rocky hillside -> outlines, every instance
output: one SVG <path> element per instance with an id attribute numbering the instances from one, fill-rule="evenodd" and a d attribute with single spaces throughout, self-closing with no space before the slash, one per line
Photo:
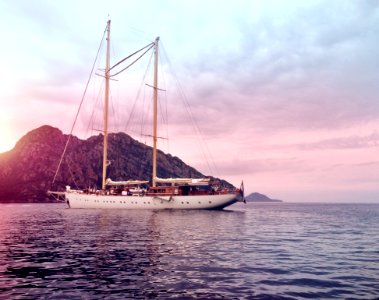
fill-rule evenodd
<path id="1" fill-rule="evenodd" d="M 76 188 L 82 188 L 90 186 L 101 186 L 102 164 L 102 155 L 103 135 L 93 136 L 86 140 L 82 140 L 72 135 L 69 145 L 54 186 L 51 186 L 53 178 L 66 142 L 69 136 L 62 133 L 59 129 L 48 126 L 43 126 L 28 133 L 18 142 L 13 150 L 0 154 L 0 202 L 34 202 L 49 201 L 46 191 L 50 189 L 63 190 L 66 185 Z M 112 162 L 108 169 L 108 176 L 115 180 L 139 179 L 150 180 L 152 165 L 151 159 L 152 155 L 152 148 L 140 143 L 124 133 L 109 134 L 108 159 Z M 186 164 L 178 158 L 158 151 L 157 177 L 205 177 L 201 173 Z M 232 186 L 226 182 L 222 181 L 225 186 Z"/>

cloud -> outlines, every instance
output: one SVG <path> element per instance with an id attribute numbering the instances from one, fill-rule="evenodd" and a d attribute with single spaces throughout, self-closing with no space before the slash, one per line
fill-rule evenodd
<path id="1" fill-rule="evenodd" d="M 307 130 L 316 128 L 343 127 L 347 124 L 369 121 L 378 117 L 379 105 L 375 98 L 377 94 L 376 75 L 379 68 L 376 57 L 377 47 L 378 10 L 369 3 L 344 2 L 327 5 L 317 2 L 295 2 L 290 6 L 271 1 L 264 4 L 252 4 L 247 1 L 236 7 L 229 2 L 218 7 L 212 18 L 207 18 L 211 7 L 205 6 L 204 10 L 198 11 L 196 5 L 177 4 L 177 14 L 167 14 L 167 20 L 181 24 L 183 45 L 179 47 L 173 45 L 175 37 L 172 33 L 162 39 L 175 48 L 169 51 L 181 57 L 180 51 L 190 44 L 190 51 L 183 51 L 189 56 L 185 65 L 175 64 L 175 68 L 184 72 L 180 74 L 196 117 L 203 131 L 212 135 L 217 134 L 217 128 L 224 128 L 224 133 L 236 131 L 238 127 L 254 127 L 258 131 L 278 131 L 288 128 L 295 130 Z M 54 95 L 54 88 L 50 94 L 43 86 L 39 92 L 38 84 L 63 85 L 68 91 L 74 83 L 85 82 L 96 50 L 99 37 L 91 31 L 91 37 L 87 37 L 70 22 L 67 14 L 60 12 L 59 6 L 50 4 L 39 10 L 34 6 L 13 4 L 15 9 L 41 32 L 49 37 L 49 43 L 45 50 L 39 47 L 34 50 L 49 51 L 51 55 L 45 55 L 42 60 L 43 74 L 50 74 L 35 78 L 31 84 L 35 94 L 45 95 L 48 102 Z M 173 31 L 162 17 L 160 29 L 164 29 L 166 34 Z M 172 119 L 177 125 L 183 119 L 178 109 L 177 120 L 175 115 Z M 193 11 L 194 20 L 188 23 L 187 10 Z M 220 126 L 213 126 L 208 117 L 219 120 Z M 191 36 L 192 29 L 201 28 L 198 36 Z M 63 57 L 58 49 L 66 51 Z M 85 4 L 76 4 L 81 9 Z M 173 7 L 166 3 L 167 9 Z M 216 117 L 221 111 L 222 117 Z M 138 9 L 132 5 L 131 10 Z M 191 39 L 184 40 L 185 35 Z"/>
<path id="2" fill-rule="evenodd" d="M 311 166 L 307 161 L 294 157 L 290 157 L 288 158 L 276 158 L 254 159 L 235 158 L 229 161 L 223 161 L 222 167 L 222 171 L 226 176 L 231 175 L 251 175 L 265 173 L 292 173 L 290 174 L 308 172 L 314 170 L 314 166 Z"/>
<path id="3" fill-rule="evenodd" d="M 369 148 L 373 148 L 371 147 L 379 148 L 379 134 L 376 130 L 370 134 L 363 136 L 356 136 L 358 135 L 337 138 L 327 139 L 312 143 L 300 144 L 289 146 L 291 147 L 306 150 L 313 150 L 317 149 L 321 150 L 332 149 L 348 149 Z"/>
<path id="4" fill-rule="evenodd" d="M 237 45 L 238 51 L 232 50 L 228 53 L 221 52 L 209 53 L 191 65 L 195 101 L 206 103 L 214 109 L 223 103 L 225 110 L 236 111 L 236 97 L 239 106 L 243 108 L 243 118 L 252 120 L 254 126 L 267 130 L 280 130 L 285 128 L 302 129 L 337 127 L 343 127 L 349 124 L 371 121 L 378 118 L 379 106 L 376 96 L 378 92 L 376 80 L 379 67 L 375 49 L 379 51 L 378 30 L 379 26 L 378 9 L 372 9 L 369 5 L 353 2 L 313 5 L 304 4 L 299 5 L 283 15 L 271 10 L 271 1 L 265 9 L 261 18 L 244 19 L 239 29 L 240 41 Z M 230 113 L 230 122 L 235 124 L 235 117 Z"/>

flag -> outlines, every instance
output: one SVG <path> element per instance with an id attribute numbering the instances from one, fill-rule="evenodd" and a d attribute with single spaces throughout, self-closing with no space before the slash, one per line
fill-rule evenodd
<path id="1" fill-rule="evenodd" d="M 243 179 L 240 186 L 240 194 L 244 203 L 246 203 L 246 200 L 244 196 L 244 186 Z"/>

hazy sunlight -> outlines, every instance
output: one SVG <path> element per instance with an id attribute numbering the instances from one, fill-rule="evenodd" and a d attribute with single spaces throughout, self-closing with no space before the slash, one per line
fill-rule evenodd
<path id="1" fill-rule="evenodd" d="M 11 132 L 10 127 L 10 123 L 8 117 L 2 112 L 0 112 L 0 153 L 6 152 L 7 151 L 11 149 L 14 145 L 14 141 L 13 141 Z"/>

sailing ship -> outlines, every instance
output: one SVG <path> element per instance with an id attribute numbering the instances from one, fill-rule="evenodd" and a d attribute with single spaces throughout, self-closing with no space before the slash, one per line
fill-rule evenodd
<path id="1" fill-rule="evenodd" d="M 153 106 L 153 156 L 151 186 L 146 185 L 150 182 L 142 180 L 113 181 L 107 177 L 107 167 L 109 164 L 107 157 L 108 145 L 108 113 L 109 91 L 110 72 L 118 63 L 110 67 L 110 29 L 111 21 L 107 20 L 106 33 L 107 50 L 104 76 L 105 80 L 104 105 L 103 152 L 102 177 L 102 189 L 94 189 L 74 190 L 67 186 L 64 193 L 66 202 L 70 208 L 90 208 L 113 209 L 222 209 L 239 201 L 243 201 L 243 185 L 238 189 L 231 190 L 221 189 L 213 186 L 210 178 L 157 178 L 157 121 L 158 99 L 158 59 L 159 37 L 151 44 L 154 54 Z"/>

